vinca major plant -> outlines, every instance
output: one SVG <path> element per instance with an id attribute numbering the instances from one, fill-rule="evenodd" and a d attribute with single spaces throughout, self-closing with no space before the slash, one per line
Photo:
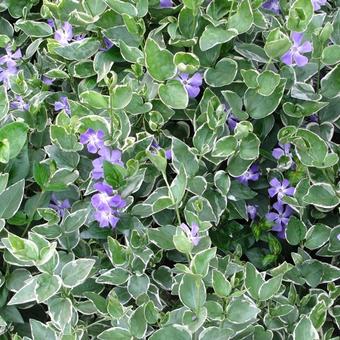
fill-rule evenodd
<path id="1" fill-rule="evenodd" d="M 1 0 L 0 9 L 0 338 L 6 340 L 141 340 L 334 340 L 339 339 L 340 301 L 339 145 L 337 139 L 340 126 L 340 0 Z"/>

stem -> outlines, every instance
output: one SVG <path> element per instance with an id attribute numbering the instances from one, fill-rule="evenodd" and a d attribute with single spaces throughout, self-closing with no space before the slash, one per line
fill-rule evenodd
<path id="1" fill-rule="evenodd" d="M 113 139 L 113 133 L 114 127 L 113 120 L 113 116 L 114 112 L 113 114 L 112 99 L 112 90 L 110 85 L 109 90 L 109 107 L 110 123 L 110 136 L 112 141 Z"/>
<path id="2" fill-rule="evenodd" d="M 320 85 L 320 77 L 321 61 L 319 57 L 318 62 L 318 71 L 317 78 L 316 91 L 317 95 L 319 93 Z"/>
<path id="3" fill-rule="evenodd" d="M 264 72 L 265 71 L 268 69 L 272 62 L 272 58 L 271 57 L 266 65 Z"/>
<path id="4" fill-rule="evenodd" d="M 235 2 L 235 0 L 232 0 L 231 6 L 230 9 L 228 16 L 228 21 L 231 16 L 231 12 L 232 13 Z"/>
<path id="5" fill-rule="evenodd" d="M 168 181 L 165 173 L 163 172 L 162 171 L 163 178 L 165 182 L 169 192 L 170 197 L 175 206 L 175 210 L 177 218 L 179 225 L 181 224 L 181 220 L 179 210 L 177 203 L 175 203 L 175 199 L 173 195 Z"/>

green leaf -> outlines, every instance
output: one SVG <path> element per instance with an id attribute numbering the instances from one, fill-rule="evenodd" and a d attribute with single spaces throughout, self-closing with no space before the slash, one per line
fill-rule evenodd
<path id="1" fill-rule="evenodd" d="M 135 6 L 128 2 L 117 0 L 105 0 L 106 2 L 113 10 L 114 11 L 119 14 L 126 14 L 132 16 L 137 16 L 138 14 L 137 10 Z"/>
<path id="2" fill-rule="evenodd" d="M 176 72 L 176 68 L 173 62 L 173 57 L 172 53 L 167 50 L 162 48 L 157 44 L 155 40 L 148 38 L 145 45 L 145 51 L 144 49 L 146 66 L 149 73 L 154 79 L 160 81 L 164 81 L 171 78 L 175 76 Z"/>
<path id="3" fill-rule="evenodd" d="M 3 85 L 0 85 L 0 120 L 1 120 L 7 115 L 9 108 L 9 103 L 7 95 L 7 91 Z"/>
<path id="4" fill-rule="evenodd" d="M 113 109 L 118 110 L 120 110 L 126 107 L 130 102 L 132 98 L 132 93 L 131 88 L 127 85 L 118 85 L 116 86 L 115 86 L 112 92 L 111 104 Z"/>
<path id="5" fill-rule="evenodd" d="M 228 29 L 223 25 L 218 26 L 216 27 L 210 24 L 205 27 L 205 29 L 203 32 L 199 41 L 199 46 L 202 51 L 206 51 L 214 47 L 222 44 L 229 41 L 239 34 L 238 33 L 235 29 Z"/>
<path id="6" fill-rule="evenodd" d="M 172 139 L 172 161 L 175 168 L 176 168 L 178 172 L 182 164 L 183 165 L 188 176 L 189 177 L 191 177 L 195 175 L 199 168 L 198 161 L 196 157 L 185 143 L 174 137 Z"/>
<path id="7" fill-rule="evenodd" d="M 147 329 L 147 323 L 145 319 L 144 310 L 144 306 L 142 305 L 137 308 L 132 314 L 129 321 L 130 328 L 129 326 L 130 332 L 131 334 L 139 339 L 144 337 Z"/>
<path id="8" fill-rule="evenodd" d="M 63 281 L 63 285 L 66 287 L 72 288 L 77 286 L 85 281 L 89 275 L 96 260 L 82 258 L 77 260 L 71 261 L 65 264 L 62 269 L 61 273 L 61 277 Z"/>
<path id="9" fill-rule="evenodd" d="M 4 141 L 8 143 L 9 149 L 9 159 L 15 158 L 20 152 L 26 143 L 27 137 L 28 126 L 24 123 L 20 122 L 12 122 L 0 128 L 0 147 Z M 1 148 L 0 151 L 1 153 Z"/>
<path id="10" fill-rule="evenodd" d="M 104 168 L 104 177 L 107 183 L 111 185 L 113 189 L 117 189 L 125 184 L 125 178 L 127 174 L 127 173 L 126 169 L 121 166 L 117 164 L 106 161 L 104 161 L 103 170 Z"/>
<path id="11" fill-rule="evenodd" d="M 94 108 L 99 109 L 108 109 L 109 105 L 109 97 L 101 94 L 95 91 L 85 91 L 80 94 L 80 98 L 81 102 L 89 105 Z"/>
<path id="12" fill-rule="evenodd" d="M 231 291 L 232 288 L 230 283 L 229 282 L 221 272 L 215 269 L 213 270 L 212 279 L 212 284 L 215 294 L 222 298 L 226 298 L 230 295 Z"/>
<path id="13" fill-rule="evenodd" d="M 15 183 L 2 192 L 0 194 L 0 218 L 3 218 L 8 219 L 15 215 L 15 214 L 18 210 L 21 204 L 23 198 L 25 185 L 25 181 L 23 180 L 19 180 L 21 181 Z"/>
<path id="14" fill-rule="evenodd" d="M 244 0 L 239 3 L 236 13 L 229 18 L 228 23 L 228 29 L 234 29 L 240 34 L 247 32 L 251 27 L 253 23 L 254 18 L 253 17 L 253 13 L 250 1 L 248 0 Z"/>
<path id="15" fill-rule="evenodd" d="M 259 148 L 261 143 L 258 137 L 253 133 L 249 133 L 246 137 L 242 138 L 239 149 L 239 156 L 244 160 L 253 160 L 259 157 Z"/>
<path id="16" fill-rule="evenodd" d="M 86 209 L 81 209 L 67 215 L 61 224 L 60 227 L 65 233 L 69 233 L 73 232 L 77 230 L 84 224 L 87 219 L 88 215 L 88 210 Z"/>
<path id="17" fill-rule="evenodd" d="M 175 325 L 166 326 L 163 328 L 161 328 L 154 333 L 152 335 L 149 339 L 150 340 L 162 340 L 167 339 L 186 340 L 190 340 L 192 339 L 191 335 L 188 331 L 187 327 L 186 327 L 179 325 L 173 324 Z"/>
<path id="18" fill-rule="evenodd" d="M 42 273 L 42 274 L 38 276 L 37 283 L 35 287 L 35 294 L 37 298 L 37 303 L 41 303 L 47 300 L 58 292 L 62 284 L 60 277 L 56 275 L 52 275 L 47 273 Z"/>
<path id="19" fill-rule="evenodd" d="M 57 335 L 55 331 L 50 326 L 40 322 L 34 319 L 30 319 L 29 321 L 30 323 L 32 338 L 38 340 L 38 339 L 42 339 L 57 340 Z"/>
<path id="20" fill-rule="evenodd" d="M 312 250 L 317 249 L 321 247 L 329 240 L 331 230 L 332 229 L 327 226 L 323 224 L 319 223 L 308 229 L 308 231 L 305 238 L 306 238 L 305 247 Z"/>
<path id="21" fill-rule="evenodd" d="M 311 204 L 317 207 L 329 209 L 331 208 L 335 208 L 339 203 L 339 198 L 331 185 L 327 183 L 318 183 L 311 186 L 310 187 L 307 193 L 303 198 L 303 201 L 307 204 Z"/>
<path id="22" fill-rule="evenodd" d="M 333 98 L 339 96 L 340 90 L 340 64 L 337 64 L 335 68 L 324 77 L 322 78 L 321 83 L 321 92 L 325 97 L 329 98 Z"/>
<path id="23" fill-rule="evenodd" d="M 58 46 L 54 48 L 54 52 L 60 56 L 68 60 L 74 60 L 78 61 L 90 58 L 93 55 L 97 52 L 100 45 L 99 41 L 94 38 L 85 38 L 84 40 L 78 41 L 73 42 L 65 46 Z"/>
<path id="24" fill-rule="evenodd" d="M 265 281 L 264 280 L 260 273 L 258 272 L 253 264 L 249 262 L 247 262 L 246 267 L 246 273 L 245 282 L 246 288 L 249 293 L 253 298 L 258 300 L 259 298 L 259 294 L 261 286 L 263 285 Z"/>
<path id="25" fill-rule="evenodd" d="M 60 328 L 62 330 L 70 323 L 72 316 L 72 309 L 73 309 L 71 300 L 69 298 L 59 297 L 51 300 L 50 300 L 48 304 L 49 308 L 49 313 L 52 321 L 57 324 Z"/>
<path id="26" fill-rule="evenodd" d="M 258 93 L 263 96 L 270 96 L 279 84 L 280 82 L 280 75 L 277 74 L 271 71 L 267 70 L 258 75 L 257 80 L 259 87 L 257 90 Z"/>
<path id="27" fill-rule="evenodd" d="M 214 147 L 212 151 L 212 156 L 215 157 L 221 157 L 226 158 L 233 154 L 236 150 L 237 142 L 236 138 L 233 136 L 225 136 L 218 140 Z"/>
<path id="28" fill-rule="evenodd" d="M 27 35 L 31 37 L 46 37 L 52 35 L 53 32 L 52 29 L 47 23 L 34 21 L 32 20 L 18 20 L 15 25 L 19 28 Z"/>
<path id="29" fill-rule="evenodd" d="M 292 43 L 288 36 L 281 32 L 279 28 L 276 28 L 270 32 L 267 37 L 265 44 L 264 49 L 266 53 L 269 57 L 274 59 L 280 57 L 286 52 L 288 51 L 292 44 Z"/>
<path id="30" fill-rule="evenodd" d="M 312 340 L 319 339 L 319 336 L 310 319 L 306 316 L 302 316 L 302 317 L 298 322 L 295 327 L 293 331 L 293 339 L 296 340 Z"/>
<path id="31" fill-rule="evenodd" d="M 323 64 L 330 65 L 339 63 L 340 59 L 340 45 L 333 45 L 325 47 L 322 53 L 321 60 Z"/>
<path id="32" fill-rule="evenodd" d="M 312 18 L 314 13 L 314 9 L 311 0 L 296 0 L 290 8 L 289 13 L 287 24 L 287 28 L 291 31 L 301 32 L 305 30 L 310 22 Z"/>
<path id="33" fill-rule="evenodd" d="M 183 84 L 178 80 L 170 80 L 165 84 L 161 84 L 159 87 L 159 96 L 162 102 L 169 107 L 175 109 L 185 109 L 188 105 L 188 103 L 189 99 L 188 94 Z"/>
<path id="34" fill-rule="evenodd" d="M 246 110 L 252 118 L 256 119 L 260 119 L 265 117 L 273 113 L 279 105 L 283 95 L 285 87 L 286 80 L 282 79 L 279 84 L 271 95 L 267 96 L 263 96 L 257 93 L 256 89 L 248 89 L 245 94 L 244 105 L 245 103 Z"/>
<path id="35" fill-rule="evenodd" d="M 206 289 L 204 283 L 200 277 L 195 275 L 189 274 L 184 274 L 182 278 L 181 282 L 179 286 L 179 297 L 182 303 L 193 311 L 197 312 L 204 306 L 206 299 Z"/>
<path id="36" fill-rule="evenodd" d="M 133 338 L 132 334 L 131 336 L 128 330 L 118 327 L 112 327 L 114 328 L 110 328 L 104 331 L 98 335 L 98 339 L 103 340 L 113 340 L 111 339 L 120 340 L 132 340 Z"/>
<path id="37" fill-rule="evenodd" d="M 307 229 L 304 223 L 298 218 L 294 216 L 292 216 L 289 220 L 286 231 L 286 237 L 289 244 L 294 245 L 298 245 L 305 237 Z"/>
<path id="38" fill-rule="evenodd" d="M 129 281 L 128 282 L 127 289 L 130 295 L 134 297 L 136 299 L 143 294 L 146 294 L 149 288 L 150 284 L 150 278 L 145 274 L 141 274 L 143 275 L 137 275 L 131 276 Z"/>
<path id="39" fill-rule="evenodd" d="M 185 193 L 187 185 L 187 175 L 184 166 L 181 166 L 178 174 L 171 184 L 170 188 L 172 195 L 174 199 L 174 203 L 177 204 L 181 201 Z"/>
<path id="40" fill-rule="evenodd" d="M 196 254 L 192 260 L 191 264 L 190 266 L 193 273 L 196 274 L 200 275 L 204 278 L 208 273 L 209 265 L 210 261 L 216 256 L 217 247 L 212 247 L 214 248 L 207 249 L 200 252 Z"/>
<path id="41" fill-rule="evenodd" d="M 232 322 L 237 324 L 241 324 L 255 319 L 260 311 L 260 309 L 256 307 L 256 306 L 251 300 L 247 298 L 238 297 L 232 299 L 229 304 L 226 311 L 227 315 L 227 319 Z"/>
<path id="42" fill-rule="evenodd" d="M 259 290 L 259 300 L 261 301 L 265 301 L 271 299 L 279 290 L 281 286 L 282 280 L 282 275 L 278 275 L 270 279 L 262 284 Z"/>
<path id="43" fill-rule="evenodd" d="M 191 74 L 197 71 L 200 65 L 200 63 L 199 59 L 195 54 L 184 52 L 177 52 L 174 57 L 174 63 L 181 72 L 187 73 Z"/>
<path id="44" fill-rule="evenodd" d="M 214 68 L 209 68 L 205 71 L 204 76 L 205 82 L 209 85 L 213 87 L 222 87 L 231 83 L 234 79 L 237 73 L 237 67 L 238 69 L 237 63 L 233 60 L 229 58 L 223 58 L 217 62 Z"/>

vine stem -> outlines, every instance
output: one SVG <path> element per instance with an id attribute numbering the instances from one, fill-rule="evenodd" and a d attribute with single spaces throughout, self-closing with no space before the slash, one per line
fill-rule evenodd
<path id="1" fill-rule="evenodd" d="M 170 197 L 175 206 L 175 210 L 177 218 L 179 225 L 181 224 L 181 221 L 179 209 L 177 203 L 175 203 L 175 199 L 173 195 L 168 181 L 165 173 L 163 171 L 162 173 L 163 177 L 169 192 Z"/>

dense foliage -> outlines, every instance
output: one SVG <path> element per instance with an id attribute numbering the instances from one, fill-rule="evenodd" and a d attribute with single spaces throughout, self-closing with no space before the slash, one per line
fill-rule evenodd
<path id="1" fill-rule="evenodd" d="M 334 137 L 339 128 L 340 96 L 340 0 L 238 0 L 3 0 L 0 4 L 0 270 L 0 331 L 3 339 L 100 339 L 203 340 L 246 339 L 266 340 L 275 339 L 336 339 L 340 322 L 339 277 L 340 231 L 338 209 L 340 200 L 338 179 L 339 148 Z"/>

